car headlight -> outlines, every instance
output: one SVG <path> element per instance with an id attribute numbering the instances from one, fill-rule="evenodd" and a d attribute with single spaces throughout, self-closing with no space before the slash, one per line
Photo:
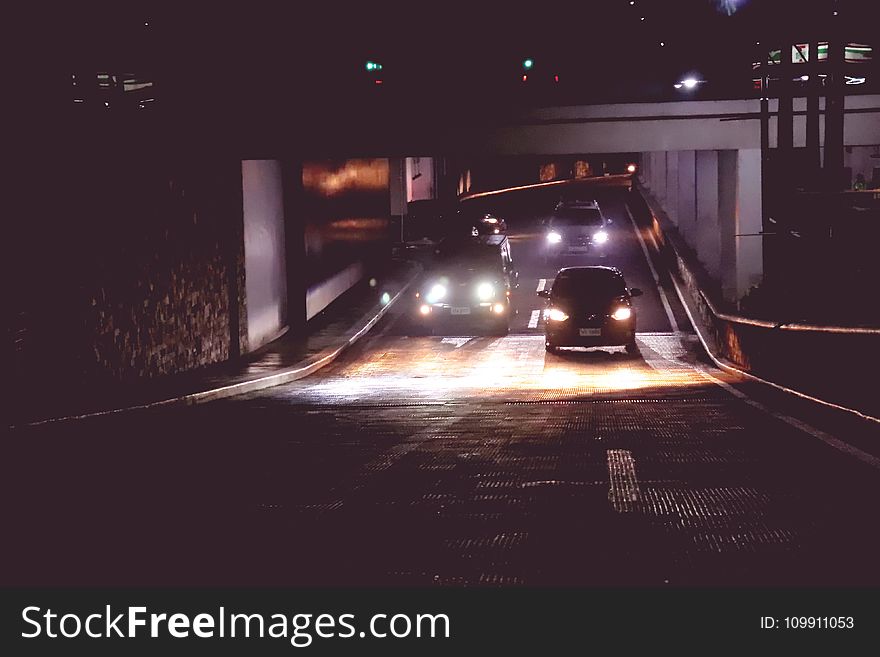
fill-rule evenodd
<path id="1" fill-rule="evenodd" d="M 555 232 L 551 232 L 547 234 L 547 239 L 549 243 L 554 244 L 561 242 L 562 237 L 559 233 Z"/>
<path id="2" fill-rule="evenodd" d="M 632 316 L 632 312 L 630 308 L 624 306 L 616 309 L 611 315 L 612 318 L 619 321 L 627 320 Z"/>
<path id="3" fill-rule="evenodd" d="M 603 244 L 607 242 L 609 238 L 608 232 L 601 230 L 593 234 L 593 241 L 598 244 Z"/>
<path id="4" fill-rule="evenodd" d="M 436 303 L 445 297 L 447 293 L 446 287 L 441 284 L 434 284 L 425 296 L 425 300 L 430 304 Z"/>
<path id="5" fill-rule="evenodd" d="M 566 313 L 559 309 L 555 308 L 550 310 L 548 317 L 549 320 L 558 322 L 567 320 L 569 317 Z"/>
<path id="6" fill-rule="evenodd" d="M 483 219 L 483 221 L 490 224 L 494 224 L 498 223 L 498 222 L 497 218 L 493 217 L 487 217 Z"/>
<path id="7" fill-rule="evenodd" d="M 478 298 L 482 301 L 486 301 L 490 299 L 494 296 L 495 290 L 493 284 L 486 282 L 482 282 L 477 287 L 477 294 Z"/>

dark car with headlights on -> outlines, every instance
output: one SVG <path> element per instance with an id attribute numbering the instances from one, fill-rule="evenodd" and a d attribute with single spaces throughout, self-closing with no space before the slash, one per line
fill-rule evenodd
<path id="1" fill-rule="evenodd" d="M 544 248 L 545 262 L 564 256 L 593 255 L 605 256 L 610 238 L 610 222 L 604 215 L 596 202 L 560 202 L 545 225 L 545 241 Z"/>
<path id="2" fill-rule="evenodd" d="M 636 329 L 636 312 L 632 305 L 631 298 L 640 296 L 643 292 L 637 288 L 627 288 L 623 275 L 616 267 L 589 266 L 564 268 L 559 271 L 549 290 L 541 290 L 537 294 L 547 300 L 547 307 L 544 312 L 545 322 L 545 346 L 548 352 L 554 352 L 561 347 L 625 346 L 627 353 L 638 354 L 635 337 Z"/>
<path id="3" fill-rule="evenodd" d="M 510 292 L 517 285 L 518 275 L 512 260 L 509 239 L 504 235 L 491 235 L 482 237 L 445 239 L 437 250 L 437 264 L 427 276 L 416 295 L 415 318 L 421 332 L 432 332 L 442 326 L 480 325 L 495 333 L 503 334 L 508 332 L 511 312 Z"/>

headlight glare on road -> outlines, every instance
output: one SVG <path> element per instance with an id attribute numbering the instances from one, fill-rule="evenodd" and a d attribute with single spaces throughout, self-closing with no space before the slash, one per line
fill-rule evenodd
<path id="1" fill-rule="evenodd" d="M 630 308 L 624 306 L 616 309 L 611 315 L 612 318 L 619 321 L 623 321 L 628 319 L 632 316 L 632 312 Z"/>
<path id="2" fill-rule="evenodd" d="M 478 298 L 482 301 L 486 301 L 491 299 L 494 295 L 495 290 L 492 284 L 487 282 L 483 282 L 478 285 L 477 290 L 477 294 Z"/>
<path id="3" fill-rule="evenodd" d="M 562 237 L 559 233 L 555 232 L 551 232 L 547 234 L 547 239 L 549 243 L 554 244 L 561 242 Z"/>
<path id="4" fill-rule="evenodd" d="M 549 311 L 548 317 L 550 321 L 556 321 L 558 322 L 567 320 L 569 316 L 561 310 L 556 308 L 554 308 Z"/>
<path id="5" fill-rule="evenodd" d="M 609 238 L 608 232 L 601 230 L 593 234 L 593 241 L 598 244 L 603 244 L 607 242 Z"/>
<path id="6" fill-rule="evenodd" d="M 425 296 L 426 301 L 430 304 L 436 303 L 442 299 L 446 296 L 447 291 L 446 287 L 441 284 L 436 284 L 431 287 L 429 291 Z"/>

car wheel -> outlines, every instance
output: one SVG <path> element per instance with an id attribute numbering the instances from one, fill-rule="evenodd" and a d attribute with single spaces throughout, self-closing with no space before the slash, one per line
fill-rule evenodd
<path id="1" fill-rule="evenodd" d="M 546 342 L 545 343 L 545 348 L 546 352 L 553 354 L 559 353 L 558 352 L 558 347 L 548 341 Z"/>
<path id="2" fill-rule="evenodd" d="M 625 345 L 625 349 L 627 353 L 632 356 L 636 356 L 640 355 L 640 351 L 635 339 L 633 339 Z"/>

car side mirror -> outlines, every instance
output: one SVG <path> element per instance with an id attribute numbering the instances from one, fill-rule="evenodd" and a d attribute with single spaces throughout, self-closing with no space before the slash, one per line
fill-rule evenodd
<path id="1" fill-rule="evenodd" d="M 545 289 L 536 292 L 537 297 L 548 298 L 550 297 L 550 291 Z"/>
<path id="2" fill-rule="evenodd" d="M 630 291 L 630 296 L 633 297 L 643 296 L 643 292 L 641 289 L 637 288 L 631 288 Z"/>

